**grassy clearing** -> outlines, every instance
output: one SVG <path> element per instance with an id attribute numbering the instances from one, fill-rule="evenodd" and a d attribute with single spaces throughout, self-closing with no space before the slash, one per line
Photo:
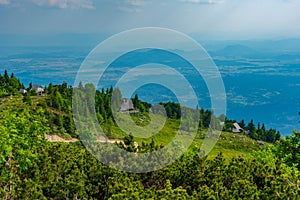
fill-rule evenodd
<path id="1" fill-rule="evenodd" d="M 171 142 L 177 134 L 181 142 L 187 144 L 191 136 L 184 132 L 178 134 L 179 124 L 179 120 L 168 119 L 164 119 L 164 117 L 155 116 L 155 117 L 150 114 L 151 121 L 143 116 L 142 115 L 140 120 L 139 116 L 125 116 L 121 114 L 118 116 L 125 130 L 123 130 L 115 126 L 111 127 L 110 139 L 111 138 L 123 139 L 129 132 L 134 136 L 134 140 L 140 144 L 143 142 L 148 144 L 153 139 L 156 144 L 165 146 Z M 246 136 L 246 135 L 223 132 L 220 136 L 214 147 L 208 155 L 209 159 L 214 157 L 221 152 L 223 153 L 224 157 L 228 159 L 237 156 L 251 156 L 252 151 L 259 150 L 262 146 L 258 142 Z M 1 98 L 0 109 L 0 121 L 5 118 L 5 113 L 17 112 L 21 109 L 35 110 L 40 108 L 39 103 L 43 102 L 45 97 L 41 96 L 31 98 L 34 105 L 30 106 L 22 101 L 22 96 L 8 96 L 10 97 Z M 195 138 L 191 146 L 197 145 L 197 146 L 201 147 L 204 140 L 203 135 L 207 134 L 206 129 L 201 134 L 197 133 Z M 107 130 L 107 125 L 106 124 L 102 125 L 103 130 Z M 270 145 L 272 144 L 265 143 L 265 145 Z M 147 122 L 143 124 L 143 120 Z"/>
<path id="2" fill-rule="evenodd" d="M 225 158 L 228 159 L 235 157 L 241 156 L 246 157 L 252 156 L 252 152 L 258 150 L 263 147 L 257 141 L 250 138 L 245 135 L 226 132 L 222 132 L 219 138 L 213 148 L 208 155 L 208 159 L 214 158 L 216 156 L 221 152 L 222 152 Z M 166 145 L 178 134 L 179 122 L 178 120 L 174 120 L 168 119 L 165 124 L 162 130 L 161 130 L 155 135 L 151 137 L 147 138 L 140 138 L 136 137 L 133 139 L 140 144 L 141 142 L 150 143 L 153 138 L 156 144 L 164 146 Z M 197 133 L 191 146 L 191 147 L 195 146 L 201 147 L 204 140 L 203 136 L 201 137 L 202 134 L 205 135 L 207 134 L 207 130 L 203 130 L 201 134 Z M 124 138 L 127 134 L 115 127 L 114 131 L 113 136 L 120 139 Z M 190 137 L 190 136 L 180 133 L 178 137 L 182 143 L 187 143 Z M 272 144 L 265 143 L 264 146 L 269 146 Z M 205 140 L 207 146 L 208 140 Z M 213 143 L 214 145 L 214 141 L 210 141 Z M 211 144 L 208 144 L 209 147 Z"/>

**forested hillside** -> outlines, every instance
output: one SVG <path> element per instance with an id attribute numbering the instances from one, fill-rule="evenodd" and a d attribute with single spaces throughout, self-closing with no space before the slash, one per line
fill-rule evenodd
<path id="1" fill-rule="evenodd" d="M 44 88 L 44 92 L 41 94 L 37 94 L 33 87 L 31 82 L 25 93 L 23 96 L 23 101 L 32 106 L 32 99 L 38 99 L 38 103 L 37 106 L 42 108 L 45 112 L 45 116 L 48 120 L 52 134 L 58 134 L 67 137 L 71 136 L 76 138 L 75 128 L 72 113 L 72 87 L 67 85 L 67 83 L 63 83 L 60 85 L 54 85 L 51 83 Z M 122 98 L 122 95 L 118 88 L 110 88 L 98 90 L 91 84 L 84 85 L 80 84 L 77 90 L 81 90 L 83 94 L 87 91 L 95 91 L 95 109 L 96 113 L 99 123 L 105 127 L 104 129 L 108 131 L 108 137 L 122 137 L 122 134 L 118 133 L 113 133 L 116 126 L 111 109 L 111 99 L 113 92 L 118 94 L 119 98 Z M 246 125 L 244 119 L 237 123 L 249 137 L 253 139 L 274 143 L 280 138 L 280 133 L 274 129 L 266 129 L 265 125 L 259 123 L 255 125 L 253 119 Z M 207 129 L 210 125 L 214 127 L 220 126 L 220 121 L 225 121 L 223 131 L 230 132 L 233 128 L 233 124 L 237 122 L 236 120 L 227 119 L 224 115 L 217 117 L 209 110 L 204 110 L 203 108 L 199 110 L 199 131 Z M 13 73 L 9 76 L 7 71 L 5 71 L 3 77 L 0 73 L 0 96 L 5 97 L 12 95 L 20 95 L 20 89 L 25 89 L 25 86 L 15 77 Z M 160 103 L 165 109 L 167 117 L 174 121 L 179 120 L 181 116 L 180 104 L 172 102 Z M 132 115 L 138 118 L 142 116 L 147 117 L 147 113 L 149 113 L 150 104 L 140 100 L 136 94 L 132 101 L 135 110 L 139 111 Z M 135 121 L 139 124 L 138 120 Z"/>
<path id="2" fill-rule="evenodd" d="M 80 141 L 72 143 L 50 143 L 45 138 L 45 134 L 56 134 L 66 137 L 78 137 L 73 120 L 71 102 L 73 88 L 64 83 L 60 85 L 49 84 L 40 95 L 32 89 L 32 84 L 27 88 L 15 77 L 5 72 L 0 78 L 0 88 L 1 94 L 0 103 L 0 133 L 2 138 L 0 142 L 0 198 L 5 199 L 296 199 L 300 198 L 299 180 L 300 160 L 300 133 L 295 130 L 291 136 L 280 138 L 278 131 L 271 129 L 267 130 L 264 125 L 255 125 L 251 120 L 247 125 L 242 121 L 238 123 L 244 131 L 240 133 L 231 133 L 232 126 L 237 121 L 226 119 L 224 128 L 226 132 L 222 134 L 215 148 L 208 157 L 201 158 L 199 154 L 201 143 L 206 135 L 211 116 L 216 127 L 224 116 L 217 117 L 209 110 L 199 109 L 199 128 L 194 142 L 185 154 L 169 166 L 157 171 L 138 174 L 121 172 L 104 165 L 95 158 L 83 145 Z M 98 120 L 108 137 L 121 139 L 125 142 L 117 146 L 128 151 L 139 153 L 155 151 L 165 145 L 174 135 L 178 126 L 180 115 L 180 105 L 172 102 L 160 103 L 165 107 L 168 118 L 167 126 L 157 135 L 147 140 L 143 140 L 127 135 L 120 131 L 114 121 L 110 107 L 112 94 L 116 89 L 111 88 L 96 91 L 95 104 L 95 109 Z M 141 126 L 147 123 L 150 105 L 139 100 L 137 95 L 133 99 L 133 108 L 132 117 Z M 81 90 L 96 90 L 91 84 L 77 86 Z M 20 94 L 19 89 L 27 89 L 25 94 Z M 266 143 L 257 143 L 263 139 Z M 140 144 L 135 147 L 135 140 Z M 122 158 L 122 154 L 115 157 Z M 161 160 L 168 159 L 162 156 Z"/>

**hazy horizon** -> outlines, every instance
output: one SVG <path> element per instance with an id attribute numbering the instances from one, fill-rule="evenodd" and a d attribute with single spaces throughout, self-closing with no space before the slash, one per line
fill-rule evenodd
<path id="1" fill-rule="evenodd" d="M 153 0 L 102 0 L 98 1 L 92 0 L 26 0 L 22 1 L 10 0 L 0 0 L 0 35 L 6 34 L 13 35 L 17 34 L 36 35 L 70 34 L 103 34 L 108 36 L 123 31 L 134 28 L 143 27 L 162 27 L 176 30 L 192 36 L 197 34 L 197 37 L 209 38 L 215 40 L 220 39 L 235 40 L 285 38 L 300 38 L 300 28 L 299 24 L 300 14 L 298 11 L 300 7 L 300 1 L 292 0 L 268 0 L 264 1 L 252 0 L 247 0 L 243 1 L 237 0 L 167 0 L 163 1 Z"/>

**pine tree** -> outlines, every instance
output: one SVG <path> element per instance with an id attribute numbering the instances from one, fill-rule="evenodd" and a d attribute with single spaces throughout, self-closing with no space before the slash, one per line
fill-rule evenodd
<path id="1" fill-rule="evenodd" d="M 135 109 L 138 109 L 139 99 L 138 100 L 138 96 L 136 93 L 132 101 L 133 105 Z"/>
<path id="2" fill-rule="evenodd" d="M 84 88 L 82 82 L 80 80 L 78 87 L 80 90 L 84 90 Z"/>
<path id="3" fill-rule="evenodd" d="M 27 105 L 32 105 L 32 100 L 29 92 L 26 92 L 23 97 L 23 102 L 29 104 Z"/>
<path id="4" fill-rule="evenodd" d="M 113 91 L 112 100 L 111 98 L 112 109 L 115 113 L 117 111 L 120 109 L 122 102 L 122 95 L 120 90 L 118 89 L 120 88 L 115 88 Z"/>
<path id="5" fill-rule="evenodd" d="M 8 73 L 6 69 L 4 72 L 4 79 L 5 83 L 8 83 L 9 79 Z"/>
<path id="6" fill-rule="evenodd" d="M 47 89 L 47 92 L 49 95 L 53 93 L 54 91 L 53 84 L 51 83 L 49 83 L 49 85 Z"/>
<path id="7" fill-rule="evenodd" d="M 245 121 L 243 120 L 241 120 L 239 124 L 242 129 L 244 129 L 246 125 L 245 126 Z"/>

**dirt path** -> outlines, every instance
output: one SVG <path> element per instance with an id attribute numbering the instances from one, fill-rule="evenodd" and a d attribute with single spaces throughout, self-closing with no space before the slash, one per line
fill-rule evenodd
<path id="1" fill-rule="evenodd" d="M 115 143 L 116 142 L 117 143 L 121 143 L 122 142 L 123 144 L 123 140 L 117 139 L 111 139 L 105 140 L 107 139 L 103 137 L 99 137 L 97 141 L 99 142 L 103 142 L 104 144 L 104 142 Z"/>
<path id="2" fill-rule="evenodd" d="M 78 142 L 78 139 L 74 138 L 69 139 L 65 139 L 57 135 L 50 135 L 46 134 L 45 137 L 47 141 L 52 142 L 63 142 L 67 143 L 74 142 Z M 97 141 L 103 143 L 107 142 L 112 143 L 123 143 L 123 140 L 117 139 L 109 139 L 107 140 L 103 137 L 99 137 Z M 134 142 L 134 146 L 137 148 L 138 147 L 138 143 L 136 142 Z"/>
<path id="3" fill-rule="evenodd" d="M 68 139 L 65 139 L 57 135 L 50 135 L 46 134 L 45 137 L 47 141 L 52 142 L 66 142 L 64 143 L 76 142 L 79 140 L 75 138 Z"/>

